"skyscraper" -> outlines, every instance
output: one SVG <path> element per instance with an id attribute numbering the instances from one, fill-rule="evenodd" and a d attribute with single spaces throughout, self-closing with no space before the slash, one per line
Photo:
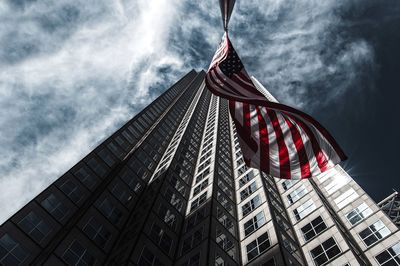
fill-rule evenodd
<path id="1" fill-rule="evenodd" d="M 0 227 L 0 264 L 8 265 L 193 265 L 400 265 L 400 231 L 344 170 L 337 167 L 311 180 L 280 180 L 245 166 L 240 149 L 235 128 L 229 115 L 227 102 L 211 94 L 204 86 L 204 72 L 191 71 L 35 198 Z M 254 79 L 255 84 L 271 101 L 276 100 Z"/>

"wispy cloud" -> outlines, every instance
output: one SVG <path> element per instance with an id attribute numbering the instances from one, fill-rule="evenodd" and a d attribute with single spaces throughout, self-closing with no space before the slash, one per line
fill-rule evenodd
<path id="1" fill-rule="evenodd" d="M 222 35 L 221 19 L 216 1 L 143 0 L 91 1 L 10 0 L 0 2 L 0 146 L 0 222 L 6 219 L 58 177 L 149 102 L 170 84 L 192 68 L 206 68 Z M 233 42 L 251 74 L 255 76 L 283 102 L 309 108 L 323 106 L 325 101 L 335 101 L 362 78 L 368 76 L 373 70 L 365 71 L 373 64 L 374 52 L 369 43 L 348 33 L 339 12 L 343 4 L 333 0 L 319 1 L 249 1 L 238 1 L 231 22 L 231 33 Z"/>

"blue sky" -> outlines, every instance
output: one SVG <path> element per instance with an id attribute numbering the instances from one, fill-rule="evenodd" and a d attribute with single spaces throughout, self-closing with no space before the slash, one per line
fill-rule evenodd
<path id="1" fill-rule="evenodd" d="M 67 170 L 190 69 L 206 69 L 222 35 L 222 28 L 218 0 L 191 1 L 167 0 L 74 0 L 8 0 L 0 2 L 0 149 L 0 222 L 5 220 Z M 389 118 L 400 111 L 394 100 L 399 94 L 396 90 L 399 53 L 400 3 L 394 0 L 377 1 L 363 0 L 338 1 L 334 0 L 317 1 L 313 0 L 292 1 L 284 0 L 238 0 L 231 21 L 231 38 L 249 73 L 257 78 L 282 102 L 299 108 L 313 115 L 329 129 L 342 145 L 350 158 L 344 165 L 361 185 L 376 198 L 381 198 L 393 187 L 400 187 L 394 175 L 395 156 L 400 144 L 387 141 L 396 136 L 397 123 Z M 386 135 L 376 128 L 382 124 L 392 133 Z"/>

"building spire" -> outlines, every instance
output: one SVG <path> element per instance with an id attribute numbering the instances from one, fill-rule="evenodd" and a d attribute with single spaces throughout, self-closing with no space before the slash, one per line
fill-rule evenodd
<path id="1" fill-rule="evenodd" d="M 220 4 L 221 11 L 223 23 L 224 30 L 227 31 L 228 31 L 228 25 L 230 18 L 235 2 L 235 0 L 219 0 Z"/>

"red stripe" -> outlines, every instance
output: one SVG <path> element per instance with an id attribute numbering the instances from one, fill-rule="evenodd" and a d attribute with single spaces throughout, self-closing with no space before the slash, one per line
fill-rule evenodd
<path id="1" fill-rule="evenodd" d="M 293 119 L 305 132 L 307 134 L 308 138 L 311 143 L 314 154 L 319 167 L 322 173 L 323 172 L 327 170 L 328 163 L 328 160 L 322 150 L 315 136 L 309 126 L 300 119 L 299 119 L 293 115 L 289 115 L 289 117 Z"/>
<path id="2" fill-rule="evenodd" d="M 308 178 L 311 176 L 310 167 L 307 154 L 306 153 L 304 144 L 299 131 L 297 127 L 284 115 L 283 116 L 291 132 L 293 141 L 295 145 L 298 156 L 300 162 L 301 174 L 301 178 Z"/>
<path id="3" fill-rule="evenodd" d="M 280 173 L 280 177 L 283 178 L 291 178 L 290 163 L 288 150 L 284 141 L 284 136 L 277 117 L 276 113 L 272 110 L 267 108 L 267 112 L 269 117 L 270 117 L 274 131 L 276 136 L 279 152 Z"/>
<path id="4" fill-rule="evenodd" d="M 269 142 L 267 125 L 262 114 L 260 110 L 260 107 L 256 106 L 260 136 L 260 170 L 261 170 L 267 173 L 270 173 L 270 168 L 269 147 Z"/>

